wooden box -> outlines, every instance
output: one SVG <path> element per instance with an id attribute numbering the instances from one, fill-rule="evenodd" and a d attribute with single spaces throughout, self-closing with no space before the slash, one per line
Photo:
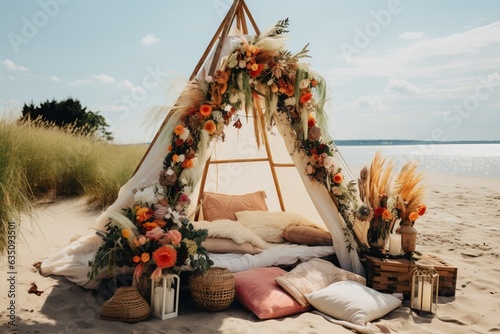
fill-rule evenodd
<path id="1" fill-rule="evenodd" d="M 366 273 L 367 285 L 372 288 L 378 291 L 388 293 L 403 293 L 405 299 L 409 298 L 411 287 L 410 288 L 412 270 L 415 268 L 415 262 L 407 259 L 398 259 L 380 258 L 364 255 L 361 260 L 364 266 Z M 439 275 L 439 289 L 438 294 L 441 296 L 455 296 L 455 292 L 457 279 L 457 268 L 453 266 L 436 256 L 431 254 L 423 254 L 420 261 L 424 261 L 432 263 Z"/>

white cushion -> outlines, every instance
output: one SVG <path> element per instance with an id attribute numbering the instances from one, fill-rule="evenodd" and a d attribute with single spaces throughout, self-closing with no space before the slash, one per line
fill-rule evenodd
<path id="1" fill-rule="evenodd" d="M 315 291 L 305 295 L 309 303 L 316 309 L 334 318 L 346 321 L 360 326 L 364 326 L 371 321 L 382 317 L 401 305 L 401 301 L 397 298 L 389 294 L 382 293 L 353 281 L 340 281 L 330 285 L 323 289 Z"/>

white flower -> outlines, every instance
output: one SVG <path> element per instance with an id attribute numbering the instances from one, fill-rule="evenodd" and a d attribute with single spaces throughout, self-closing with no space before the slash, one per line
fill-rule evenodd
<path id="1" fill-rule="evenodd" d="M 303 89 L 307 88 L 307 86 L 308 88 L 310 84 L 310 80 L 308 79 L 304 79 L 302 80 L 301 80 L 300 84 L 300 88 Z"/>
<path id="2" fill-rule="evenodd" d="M 209 83 L 213 81 L 213 77 L 211 76 L 207 76 L 206 79 L 207 82 Z"/>
<path id="3" fill-rule="evenodd" d="M 241 68 L 245 68 L 246 66 L 246 61 L 244 60 L 240 60 L 239 63 L 239 67 Z"/>
<path id="4" fill-rule="evenodd" d="M 337 196 L 343 195 L 342 194 L 342 189 L 338 186 L 333 186 L 331 189 L 332 193 Z"/>
<path id="5" fill-rule="evenodd" d="M 334 167 L 334 162 L 335 164 L 334 158 L 330 156 L 327 156 L 324 160 L 324 165 L 326 169 L 330 169 Z"/>
<path id="6" fill-rule="evenodd" d="M 306 171 L 308 175 L 311 175 L 313 172 L 313 167 L 311 165 L 307 165 Z"/>
<path id="7" fill-rule="evenodd" d="M 183 162 L 185 159 L 185 155 L 183 154 L 179 155 L 178 156 L 178 162 Z"/>
<path id="8" fill-rule="evenodd" d="M 189 137 L 190 133 L 190 130 L 186 127 L 185 126 L 183 131 L 179 136 L 180 139 L 185 140 Z"/>
<path id="9" fill-rule="evenodd" d="M 230 93 L 229 97 L 229 101 L 231 104 L 235 104 L 239 102 L 240 101 L 239 99 L 239 95 L 236 91 L 236 93 Z"/>
<path id="10" fill-rule="evenodd" d="M 285 102 L 284 100 L 286 106 L 292 106 L 296 105 L 296 101 L 295 97 L 291 97 L 286 99 L 285 98 Z"/>
<path id="11" fill-rule="evenodd" d="M 149 206 L 158 202 L 158 200 L 155 194 L 155 187 L 153 186 L 151 187 L 145 188 L 136 192 L 134 195 L 134 201 L 140 203 L 145 204 Z"/>
<path id="12" fill-rule="evenodd" d="M 223 121 L 223 119 L 222 112 L 218 110 L 212 112 L 212 116 L 215 122 L 218 123 Z"/>

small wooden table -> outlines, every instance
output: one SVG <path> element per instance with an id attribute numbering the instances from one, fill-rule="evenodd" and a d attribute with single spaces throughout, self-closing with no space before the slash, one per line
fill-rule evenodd
<path id="1" fill-rule="evenodd" d="M 415 261 L 402 258 L 393 259 L 391 258 L 379 258 L 374 256 L 364 255 L 361 259 L 366 272 L 367 286 L 381 292 L 390 293 L 402 293 L 405 299 L 409 298 L 411 287 L 411 275 L 415 266 Z M 457 268 L 436 256 L 431 254 L 422 254 L 420 261 L 424 261 L 433 264 L 439 275 L 439 285 L 438 294 L 441 296 L 455 296 L 456 283 L 457 279 Z"/>

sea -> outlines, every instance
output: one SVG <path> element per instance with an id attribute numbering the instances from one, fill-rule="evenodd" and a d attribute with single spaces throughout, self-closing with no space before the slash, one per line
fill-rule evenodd
<path id="1" fill-rule="evenodd" d="M 435 143 L 401 144 L 378 144 L 348 145 L 337 142 L 337 148 L 349 166 L 356 168 L 360 168 L 370 164 L 372 159 L 377 151 L 380 150 L 383 157 L 387 157 L 393 160 L 397 171 L 405 163 L 410 160 L 417 161 L 421 170 L 434 173 L 447 174 L 485 178 L 500 178 L 500 143 L 455 143 L 451 144 Z"/>

